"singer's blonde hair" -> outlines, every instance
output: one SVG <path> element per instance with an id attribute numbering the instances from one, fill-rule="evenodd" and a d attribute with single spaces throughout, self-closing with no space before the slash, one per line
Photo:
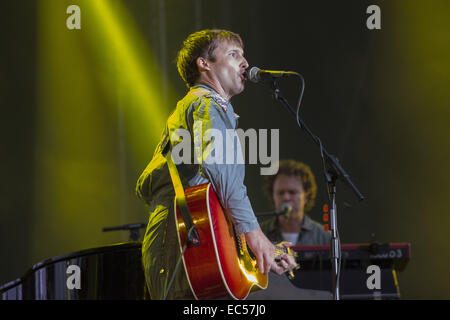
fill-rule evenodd
<path id="1" fill-rule="evenodd" d="M 239 35 L 231 31 L 216 29 L 207 29 L 190 34 L 184 42 L 180 51 L 178 52 L 176 62 L 178 71 L 181 77 L 187 85 L 188 88 L 195 84 L 200 74 L 197 65 L 196 61 L 198 57 L 203 57 L 213 62 L 215 61 L 214 51 L 218 46 L 220 41 L 230 41 L 235 43 L 243 49 L 243 41 Z"/>

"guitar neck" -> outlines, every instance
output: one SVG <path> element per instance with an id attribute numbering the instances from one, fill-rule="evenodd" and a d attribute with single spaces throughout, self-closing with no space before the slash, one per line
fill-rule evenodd
<path id="1" fill-rule="evenodd" d="M 279 260 L 280 259 L 282 255 L 287 254 L 292 256 L 295 258 L 297 257 L 297 253 L 290 248 L 291 247 L 285 247 L 283 244 L 286 242 L 281 242 L 277 244 L 275 244 L 275 260 Z"/>

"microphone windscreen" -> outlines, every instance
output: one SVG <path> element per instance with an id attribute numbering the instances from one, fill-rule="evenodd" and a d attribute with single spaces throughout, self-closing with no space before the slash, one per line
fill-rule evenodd
<path id="1" fill-rule="evenodd" d="M 280 210 L 282 213 L 283 214 L 289 215 L 292 210 L 292 204 L 289 202 L 285 202 L 281 205 Z"/>
<path id="2" fill-rule="evenodd" d="M 259 82 L 258 71 L 261 70 L 257 67 L 252 67 L 248 73 L 248 80 L 253 81 L 251 82 L 257 83 Z"/>

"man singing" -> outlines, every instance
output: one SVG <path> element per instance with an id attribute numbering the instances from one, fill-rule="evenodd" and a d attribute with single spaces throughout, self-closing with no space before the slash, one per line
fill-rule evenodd
<path id="1" fill-rule="evenodd" d="M 271 202 L 276 210 L 280 210 L 283 203 L 288 203 L 292 205 L 292 211 L 287 215 L 282 215 L 264 222 L 263 230 L 271 241 L 288 241 L 295 245 L 329 245 L 331 240 L 331 236 L 330 232 L 326 232 L 321 224 L 311 219 L 306 213 L 313 208 L 317 192 L 317 186 L 315 177 L 310 167 L 303 162 L 292 160 L 281 160 L 278 165 L 279 169 L 276 175 L 268 176 L 264 177 L 264 192 Z"/>
<path id="2" fill-rule="evenodd" d="M 177 168 L 184 188 L 210 182 L 224 207 L 230 214 L 237 233 L 244 234 L 247 244 L 255 255 L 260 272 L 266 274 L 271 270 L 279 274 L 294 268 L 296 264 L 292 257 L 285 255 L 279 264 L 274 261 L 275 247 L 262 232 L 249 201 L 244 183 L 245 166 L 237 161 L 230 163 L 203 161 L 217 142 L 213 137 L 205 138 L 202 133 L 210 129 L 219 130 L 225 138 L 228 130 L 235 130 L 237 126 L 237 117 L 229 100 L 244 90 L 248 64 L 244 56 L 242 39 L 235 33 L 224 30 L 202 30 L 188 36 L 177 56 L 177 67 L 180 75 L 190 89 L 185 97 L 178 102 L 176 108 L 167 121 L 165 129 L 151 161 L 138 180 L 136 192 L 150 207 L 150 216 L 142 247 L 143 263 L 147 285 L 151 299 L 163 299 L 167 291 L 167 299 L 194 299 L 184 269 L 179 267 L 173 283 L 169 289 L 169 282 L 173 276 L 180 251 L 178 243 L 173 204 L 175 194 L 165 156 L 162 152 L 169 141 L 173 149 L 179 141 L 173 140 L 173 133 L 179 129 L 188 130 L 191 136 L 193 154 L 197 161 L 179 164 Z M 236 155 L 240 152 L 240 145 L 230 150 Z"/>

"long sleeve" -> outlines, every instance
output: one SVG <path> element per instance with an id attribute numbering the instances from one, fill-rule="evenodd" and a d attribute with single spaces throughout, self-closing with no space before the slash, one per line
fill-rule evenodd
<path id="1" fill-rule="evenodd" d="M 229 212 L 235 225 L 236 231 L 240 234 L 260 228 L 254 213 L 244 183 L 245 169 L 240 142 L 235 132 L 237 119 L 230 103 L 226 111 L 218 104 L 222 101 L 215 95 L 208 95 L 199 99 L 198 103 L 192 107 L 192 117 L 190 121 L 190 128 L 193 132 L 194 154 L 196 161 L 199 165 L 199 172 L 201 176 L 212 182 L 218 196 L 224 206 Z"/>

